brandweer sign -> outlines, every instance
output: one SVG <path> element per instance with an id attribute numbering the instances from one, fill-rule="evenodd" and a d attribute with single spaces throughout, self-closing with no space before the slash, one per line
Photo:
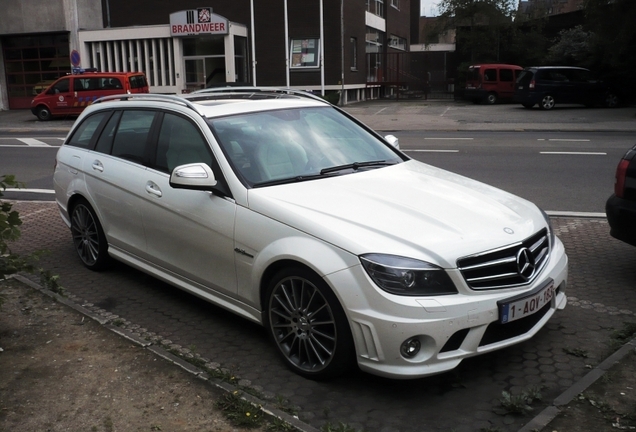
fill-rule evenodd
<path id="1" fill-rule="evenodd" d="M 228 21 L 225 17 L 212 13 L 212 8 L 200 8 L 193 10 L 186 10 L 180 11 L 170 14 L 170 26 L 171 36 L 184 36 L 212 34 L 228 34 L 229 28 Z"/>

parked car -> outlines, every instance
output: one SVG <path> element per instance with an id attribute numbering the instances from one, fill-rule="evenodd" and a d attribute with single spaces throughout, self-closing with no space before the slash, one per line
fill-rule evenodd
<path id="1" fill-rule="evenodd" d="M 45 121 L 57 116 L 79 115 L 84 109 L 97 99 L 105 96 L 126 93 L 130 94 L 139 93 L 149 93 L 149 88 L 145 75 L 141 72 L 96 72 L 90 71 L 85 73 L 64 76 L 51 83 L 46 89 L 35 96 L 31 103 L 31 112 L 41 120 Z"/>
<path id="2" fill-rule="evenodd" d="M 383 138 L 341 110 L 318 97 L 289 89 L 250 88 L 207 89 L 182 97 L 163 95 L 134 95 L 99 99 L 81 114 L 57 154 L 54 178 L 56 199 L 62 218 L 71 230 L 73 244 L 83 264 L 94 271 L 106 267 L 110 256 L 264 326 L 285 363 L 298 374 L 315 379 L 340 375 L 356 363 L 363 370 L 386 377 L 415 378 L 454 369 L 464 359 L 531 339 L 566 302 L 568 260 L 562 243 L 555 235 L 548 217 L 532 203 L 476 181 L 415 161 L 400 151 L 397 137 Z"/>
<path id="3" fill-rule="evenodd" d="M 636 246 L 636 145 L 623 156 L 616 169 L 616 178 L 614 192 L 610 197 L 606 203 L 606 213 L 608 222 L 610 226 L 610 235 L 616 238 L 631 245 Z"/>
<path id="4" fill-rule="evenodd" d="M 540 109 L 548 110 L 553 109 L 556 104 L 581 104 L 589 107 L 597 105 L 602 105 L 608 107 L 616 107 L 619 103 L 618 94 L 604 82 L 595 78 L 590 70 L 578 67 L 560 66 L 542 66 L 525 68 L 517 79 L 514 95 L 514 101 L 521 104 L 526 108 L 531 108 L 538 103 Z"/>
<path id="5" fill-rule="evenodd" d="M 465 98 L 476 103 L 481 103 L 494 104 L 501 100 L 511 100 L 514 94 L 515 87 L 515 83 L 519 74 L 523 70 L 522 66 L 505 64 L 481 64 L 469 66 L 468 71 L 464 96 Z"/>

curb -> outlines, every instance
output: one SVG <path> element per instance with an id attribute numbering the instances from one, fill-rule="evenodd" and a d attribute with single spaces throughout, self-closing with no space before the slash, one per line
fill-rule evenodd
<path id="1" fill-rule="evenodd" d="M 268 417 L 276 418 L 286 423 L 301 432 L 320 432 L 319 430 L 305 423 L 296 417 L 276 408 L 272 404 L 244 391 L 240 387 L 211 376 L 205 371 L 163 348 L 129 331 L 123 329 L 111 323 L 116 316 L 106 318 L 85 307 L 78 304 L 61 295 L 49 290 L 21 275 L 12 275 L 8 277 L 18 281 L 63 304 L 100 324 L 106 329 L 149 351 L 159 357 L 178 366 L 194 376 L 227 393 L 241 392 L 241 398 L 258 408 Z"/>
<path id="2" fill-rule="evenodd" d="M 584 391 L 593 384 L 615 365 L 636 348 L 636 337 L 628 342 L 593 369 L 591 371 L 556 398 L 554 400 L 551 405 L 546 408 L 536 416 L 528 423 L 517 432 L 540 432 L 545 427 L 561 413 L 560 407 L 567 405 L 578 395 Z"/>

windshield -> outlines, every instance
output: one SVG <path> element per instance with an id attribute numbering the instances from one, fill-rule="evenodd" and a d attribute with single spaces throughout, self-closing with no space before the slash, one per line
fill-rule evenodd
<path id="1" fill-rule="evenodd" d="M 331 107 L 318 108 L 298 108 L 246 114 L 208 120 L 209 125 L 237 174 L 248 187 L 254 187 L 320 178 L 328 176 L 352 173 L 394 164 L 403 161 L 401 155 L 371 133 Z"/>

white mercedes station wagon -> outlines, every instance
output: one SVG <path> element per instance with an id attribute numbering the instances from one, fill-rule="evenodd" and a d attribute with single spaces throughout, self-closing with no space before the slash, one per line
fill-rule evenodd
<path id="1" fill-rule="evenodd" d="M 264 326 L 285 362 L 297 374 L 316 379 L 335 377 L 354 365 L 370 373 L 393 378 L 415 378 L 443 372 L 456 367 L 463 359 L 526 341 L 536 334 L 566 302 L 568 260 L 562 243 L 555 235 L 546 214 L 528 201 L 470 179 L 413 160 L 400 151 L 398 141 L 393 135 L 383 138 L 341 110 L 310 94 L 284 89 L 254 88 L 227 88 L 194 93 L 185 97 L 154 95 L 120 95 L 100 99 L 82 113 L 57 154 L 54 178 L 56 198 L 62 217 L 71 230 L 73 245 L 85 267 L 100 270 L 113 258 Z"/>

